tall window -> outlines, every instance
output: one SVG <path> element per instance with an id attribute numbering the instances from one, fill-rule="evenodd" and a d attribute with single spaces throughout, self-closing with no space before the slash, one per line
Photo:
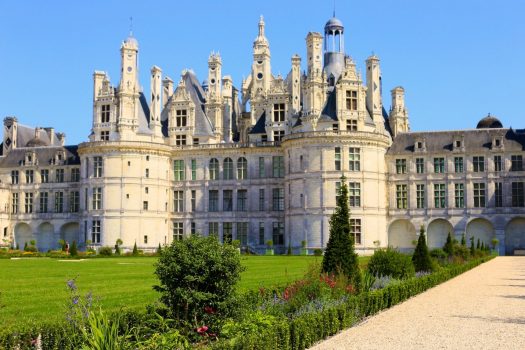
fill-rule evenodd
<path id="1" fill-rule="evenodd" d="M 173 224 L 173 241 L 179 241 L 183 239 L 184 235 L 184 226 L 183 222 L 178 221 L 174 221 Z"/>
<path id="2" fill-rule="evenodd" d="M 186 127 L 187 125 L 187 110 L 183 109 L 184 110 L 176 110 L 176 126 L 179 127 Z"/>
<path id="3" fill-rule="evenodd" d="M 28 184 L 32 184 L 34 181 L 34 171 L 32 170 L 26 170 L 25 173 L 26 183 Z"/>
<path id="4" fill-rule="evenodd" d="M 407 185 L 405 184 L 399 184 L 401 185 L 396 185 L 396 207 L 399 209 L 406 209 L 407 207 Z"/>
<path id="5" fill-rule="evenodd" d="M 425 172 L 424 159 L 425 158 L 416 158 L 416 173 L 421 174 L 423 174 Z"/>
<path id="6" fill-rule="evenodd" d="M 435 208 L 445 208 L 446 206 L 446 195 L 445 184 L 434 184 L 434 202 Z"/>
<path id="7" fill-rule="evenodd" d="M 361 202 L 361 198 L 360 183 L 354 182 L 349 182 L 348 186 L 349 196 L 349 206 L 352 207 L 360 207 Z"/>
<path id="8" fill-rule="evenodd" d="M 361 244 L 362 238 L 362 232 L 361 219 L 350 219 L 350 233 L 352 237 L 353 235 L 354 243 L 357 244 Z"/>
<path id="9" fill-rule="evenodd" d="M 12 170 L 11 173 L 11 184 L 18 184 L 19 182 L 19 171 L 17 170 Z"/>
<path id="10" fill-rule="evenodd" d="M 41 177 L 41 182 L 44 183 L 48 183 L 49 181 L 49 170 L 47 169 L 43 169 L 40 171 Z"/>
<path id="11" fill-rule="evenodd" d="M 197 175 L 197 163 L 196 159 L 191 159 L 191 180 L 194 181 L 196 180 Z"/>
<path id="12" fill-rule="evenodd" d="M 284 245 L 284 222 L 273 222 L 273 229 L 272 236 L 274 245 Z"/>
<path id="13" fill-rule="evenodd" d="M 64 211 L 63 208 L 64 200 L 63 196 L 63 192 L 59 191 L 57 192 L 55 192 L 55 213 L 61 213 Z"/>
<path id="14" fill-rule="evenodd" d="M 259 178 L 265 178 L 266 176 L 265 162 L 265 158 L 263 157 L 259 157 L 258 166 L 258 170 Z"/>
<path id="15" fill-rule="evenodd" d="M 347 90 L 346 93 L 346 109 L 349 110 L 353 110 L 353 111 L 357 110 L 357 91 L 353 90 Z"/>
<path id="16" fill-rule="evenodd" d="M 274 130 L 273 133 L 273 138 L 275 142 L 281 142 L 285 135 L 285 131 L 283 130 Z"/>
<path id="17" fill-rule="evenodd" d="M 146 168 L 145 171 L 145 177 L 148 178 L 149 178 L 150 172 L 149 173 L 149 168 Z"/>
<path id="18" fill-rule="evenodd" d="M 522 155 L 511 155 L 511 171 L 523 171 L 523 159 Z"/>
<path id="19" fill-rule="evenodd" d="M 335 183 L 335 194 L 336 206 L 339 201 L 339 200 L 341 193 L 341 181 L 340 183 L 339 181 Z"/>
<path id="20" fill-rule="evenodd" d="M 71 182 L 79 182 L 80 180 L 80 169 L 78 168 L 72 168 L 71 171 Z"/>
<path id="21" fill-rule="evenodd" d="M 102 177 L 103 172 L 103 168 L 102 157 L 98 156 L 93 158 L 93 177 L 97 178 Z"/>
<path id="22" fill-rule="evenodd" d="M 217 222 L 209 222 L 208 227 L 208 235 L 210 236 L 214 236 L 218 237 L 219 235 L 219 223 Z"/>
<path id="23" fill-rule="evenodd" d="M 210 180 L 218 180 L 219 168 L 219 162 L 216 158 L 212 158 L 210 161 L 209 166 L 209 170 Z"/>
<path id="24" fill-rule="evenodd" d="M 259 190 L 259 211 L 264 211 L 265 209 L 265 190 L 266 189 L 262 188 L 260 189 Z"/>
<path id="25" fill-rule="evenodd" d="M 485 167 L 484 157 L 482 156 L 474 156 L 473 159 L 473 171 L 476 172 L 483 172 Z"/>
<path id="26" fill-rule="evenodd" d="M 347 131 L 357 131 L 357 120 L 352 119 L 348 119 L 346 122 L 346 127 Z"/>
<path id="27" fill-rule="evenodd" d="M 101 221 L 99 220 L 93 220 L 92 223 L 92 243 L 95 244 L 99 244 L 101 241 Z"/>
<path id="28" fill-rule="evenodd" d="M 524 182 L 512 182 L 512 207 L 523 207 L 525 206 L 524 187 Z"/>
<path id="29" fill-rule="evenodd" d="M 12 196 L 11 208 L 11 212 L 14 214 L 16 214 L 18 213 L 19 203 L 19 194 L 17 193 L 13 193 Z"/>
<path id="30" fill-rule="evenodd" d="M 186 145 L 187 143 L 187 139 L 186 135 L 176 135 L 176 145 L 179 146 Z"/>
<path id="31" fill-rule="evenodd" d="M 231 243 L 233 239 L 233 233 L 232 226 L 233 226 L 231 222 L 224 222 L 223 225 L 223 243 Z"/>
<path id="32" fill-rule="evenodd" d="M 100 136 L 101 141 L 109 141 L 109 131 L 101 131 Z"/>
<path id="33" fill-rule="evenodd" d="M 247 159 L 243 157 L 242 157 L 238 159 L 237 164 L 237 179 L 241 180 L 246 179 L 247 179 L 247 175 L 248 170 L 247 163 Z"/>
<path id="34" fill-rule="evenodd" d="M 248 242 L 248 222 L 237 222 L 237 238 L 240 242 L 241 246 L 246 246 Z"/>
<path id="35" fill-rule="evenodd" d="M 101 123 L 109 123 L 110 121 L 110 105 L 108 104 L 104 104 L 102 105 L 101 106 Z"/>
<path id="36" fill-rule="evenodd" d="M 48 211 L 48 192 L 40 192 L 39 197 L 39 212 L 42 213 L 47 213 Z"/>
<path id="37" fill-rule="evenodd" d="M 218 207 L 219 195 L 218 190 L 209 190 L 209 203 L 208 210 L 211 212 L 216 212 L 218 211 Z"/>
<path id="38" fill-rule="evenodd" d="M 184 191 L 174 191 L 174 212 L 183 212 L 184 210 Z"/>
<path id="39" fill-rule="evenodd" d="M 233 209 L 233 191 L 231 190 L 223 190 L 223 211 L 232 211 Z"/>
<path id="40" fill-rule="evenodd" d="M 285 120 L 285 104 L 280 104 L 282 103 L 278 104 L 274 104 L 273 106 L 273 110 L 274 122 L 284 122 Z"/>
<path id="41" fill-rule="evenodd" d="M 55 173 L 56 177 L 56 180 L 54 180 L 58 183 L 64 182 L 64 169 L 56 169 Z"/>
<path id="42" fill-rule="evenodd" d="M 341 148 L 339 147 L 335 147 L 335 170 L 339 171 L 340 169 L 341 171 Z"/>
<path id="43" fill-rule="evenodd" d="M 272 157 L 272 161 L 273 177 L 276 178 L 280 178 L 284 177 L 284 157 L 282 156 L 274 156 Z"/>
<path id="44" fill-rule="evenodd" d="M 458 208 L 463 208 L 465 207 L 464 194 L 464 184 L 462 183 L 456 183 L 455 185 L 454 183 L 455 189 L 455 207 Z"/>
<path id="45" fill-rule="evenodd" d="M 423 184 L 416 184 L 416 205 L 418 209 L 422 209 L 426 207 L 425 189 L 425 185 Z"/>
<path id="46" fill-rule="evenodd" d="M 237 211 L 246 211 L 247 209 L 247 190 L 243 189 L 239 189 L 241 190 L 237 190 Z"/>
<path id="47" fill-rule="evenodd" d="M 454 167 L 455 173 L 463 173 L 464 170 L 464 166 L 463 157 L 455 157 L 454 160 Z"/>
<path id="48" fill-rule="evenodd" d="M 191 210 L 192 212 L 196 211 L 196 190 L 191 190 Z"/>
<path id="49" fill-rule="evenodd" d="M 230 180 L 234 179 L 233 164 L 233 162 L 231 158 L 226 158 L 224 159 L 223 178 L 225 180 Z"/>
<path id="50" fill-rule="evenodd" d="M 494 171 L 496 172 L 500 172 L 504 170 L 501 155 L 495 155 L 494 158 Z"/>
<path id="51" fill-rule="evenodd" d="M 282 188 L 274 188 L 272 191 L 272 196 L 273 202 L 272 200 L 273 205 L 272 210 L 275 211 L 283 211 L 284 209 L 284 189 Z"/>
<path id="52" fill-rule="evenodd" d="M 396 173 L 399 174 L 405 174 L 407 171 L 407 164 L 406 159 L 396 159 Z"/>
<path id="53" fill-rule="evenodd" d="M 265 243 L 265 223 L 263 222 L 259 222 L 259 245 L 264 245 Z"/>
<path id="54" fill-rule="evenodd" d="M 434 158 L 434 173 L 444 173 L 445 171 L 445 159 L 442 157 L 436 157 L 438 158 Z"/>
<path id="55" fill-rule="evenodd" d="M 101 210 L 102 208 L 102 188 L 100 187 L 95 187 L 94 189 L 93 187 L 92 198 L 92 209 L 95 210 Z"/>
<path id="56" fill-rule="evenodd" d="M 33 213 L 33 193 L 25 193 L 25 198 L 24 205 L 25 213 Z"/>
<path id="57" fill-rule="evenodd" d="M 147 201 L 143 201 L 143 210 L 145 211 L 149 210 L 149 202 Z"/>
<path id="58" fill-rule="evenodd" d="M 79 212 L 79 202 L 80 200 L 78 191 L 72 191 L 71 193 L 70 191 L 69 202 L 70 212 L 74 213 Z"/>
<path id="59" fill-rule="evenodd" d="M 495 185 L 495 190 L 494 194 L 495 200 L 495 207 L 503 207 L 503 191 L 502 182 L 496 182 Z"/>
<path id="60" fill-rule="evenodd" d="M 485 191 L 485 183 L 475 183 L 473 184 L 474 192 L 474 207 L 478 208 L 485 207 L 486 200 Z"/>
<path id="61" fill-rule="evenodd" d="M 360 148 L 355 148 L 351 147 L 350 149 L 349 147 L 349 170 L 352 171 L 360 171 Z"/>
<path id="62" fill-rule="evenodd" d="M 183 181 L 185 178 L 184 160 L 174 160 L 174 180 L 177 181 Z"/>

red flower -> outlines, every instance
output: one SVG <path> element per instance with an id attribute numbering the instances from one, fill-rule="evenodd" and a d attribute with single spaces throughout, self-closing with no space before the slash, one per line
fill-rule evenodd
<path id="1" fill-rule="evenodd" d="M 197 334 L 198 333 L 201 335 L 205 335 L 206 331 L 207 333 L 208 327 L 204 325 L 204 326 L 197 328 L 196 332 L 197 330 Z"/>
<path id="2" fill-rule="evenodd" d="M 210 314 L 215 314 L 216 312 L 216 311 L 213 307 L 209 306 L 205 306 L 204 309 L 205 313 Z"/>
<path id="3" fill-rule="evenodd" d="M 350 293 L 354 293 L 354 291 L 355 291 L 353 286 L 352 285 L 348 285 L 346 288 L 346 292 Z"/>

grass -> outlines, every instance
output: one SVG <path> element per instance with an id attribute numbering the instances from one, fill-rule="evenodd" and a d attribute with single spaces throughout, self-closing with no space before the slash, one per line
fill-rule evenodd
<path id="1" fill-rule="evenodd" d="M 100 302 L 105 309 L 114 311 L 123 307 L 131 309 L 141 308 L 157 299 L 159 295 L 152 288 L 157 282 L 154 272 L 155 257 L 124 257 L 120 258 L 101 258 L 79 261 L 42 258 L 11 260 L 0 258 L 0 324 L 12 324 L 27 323 L 31 321 L 57 320 L 63 317 L 65 310 L 64 306 L 68 296 L 66 281 L 75 277 L 77 286 L 83 294 L 92 291 L 94 296 L 100 298 Z M 320 263 L 322 258 L 310 256 L 242 256 L 241 261 L 246 270 L 242 273 L 239 290 L 249 290 L 263 286 L 280 285 L 301 278 L 312 263 Z M 368 257 L 360 258 L 360 263 L 366 264 Z"/>

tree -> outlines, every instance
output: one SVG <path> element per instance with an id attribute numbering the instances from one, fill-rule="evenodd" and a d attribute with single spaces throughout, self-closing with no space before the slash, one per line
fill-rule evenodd
<path id="1" fill-rule="evenodd" d="M 462 234 L 461 242 L 461 246 L 462 246 L 466 247 L 466 242 L 465 233 Z"/>
<path id="2" fill-rule="evenodd" d="M 139 251 L 137 247 L 137 241 L 135 241 L 135 244 L 133 246 L 133 256 L 137 256 L 139 255 Z"/>
<path id="3" fill-rule="evenodd" d="M 78 249 L 77 245 L 76 240 L 73 240 L 72 245 L 70 251 L 70 255 L 73 256 L 77 256 L 78 254 Z"/>
<path id="4" fill-rule="evenodd" d="M 479 237 L 477 240 L 476 249 L 479 250 L 481 249 L 480 241 Z"/>
<path id="5" fill-rule="evenodd" d="M 470 253 L 471 257 L 474 257 L 475 253 L 474 238 L 472 235 L 470 238 L 471 243 L 470 248 Z"/>
<path id="6" fill-rule="evenodd" d="M 449 231 L 446 242 L 443 248 L 443 251 L 450 257 L 453 255 L 454 251 L 453 241 L 452 240 L 451 234 Z"/>
<path id="7" fill-rule="evenodd" d="M 160 242 L 159 243 L 156 253 L 159 255 L 162 253 L 162 248 Z"/>
<path id="8" fill-rule="evenodd" d="M 427 246 L 425 234 L 425 230 L 423 226 L 421 226 L 417 245 L 413 254 L 412 259 L 416 272 L 423 271 L 432 271 L 432 263 L 430 255 Z"/>
<path id="9" fill-rule="evenodd" d="M 121 253 L 120 249 L 120 245 L 124 244 L 123 243 L 123 242 L 119 237 L 116 241 L 115 246 L 115 255 L 120 255 Z"/>
<path id="10" fill-rule="evenodd" d="M 344 175 L 341 179 L 340 195 L 337 199 L 337 206 L 330 219 L 330 225 L 329 238 L 322 262 L 322 272 L 337 274 L 341 273 L 345 275 L 353 286 L 358 290 L 360 286 L 361 278 L 358 262 L 358 257 L 354 250 L 354 240 L 350 233 L 350 216 L 348 202 L 348 189 L 346 185 Z"/>

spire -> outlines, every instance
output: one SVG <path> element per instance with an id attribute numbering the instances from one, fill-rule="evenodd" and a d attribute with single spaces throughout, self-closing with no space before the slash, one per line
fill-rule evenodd
<path id="1" fill-rule="evenodd" d="M 265 25 L 264 19 L 262 14 L 260 17 L 259 26 L 259 32 L 258 36 L 261 37 L 265 37 L 264 31 Z"/>
<path id="2" fill-rule="evenodd" d="M 133 37 L 133 18 L 131 17 L 128 19 L 130 20 L 130 24 L 129 37 Z"/>

